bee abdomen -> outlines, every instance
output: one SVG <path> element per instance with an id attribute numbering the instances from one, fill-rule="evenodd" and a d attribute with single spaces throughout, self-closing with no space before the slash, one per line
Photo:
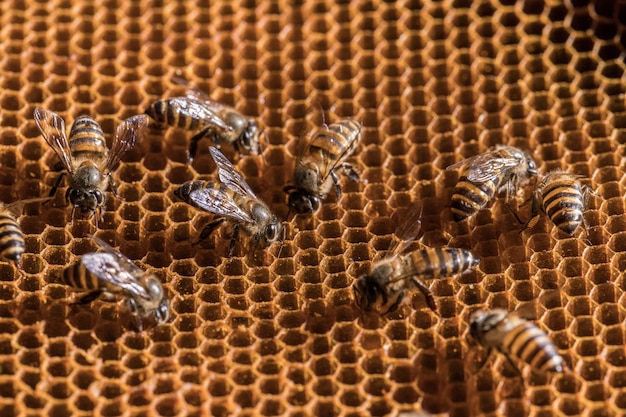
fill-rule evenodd
<path id="1" fill-rule="evenodd" d="M 358 136 L 360 133 L 361 127 L 359 123 L 351 119 L 345 119 L 332 124 L 325 128 L 319 130 L 311 140 L 310 146 L 318 148 L 324 152 L 336 158 L 344 154 L 350 155 L 358 143 Z"/>
<path id="2" fill-rule="evenodd" d="M 549 188 L 546 188 L 543 192 L 543 202 L 544 210 L 548 216 L 559 229 L 569 234 L 573 234 L 583 221 L 583 213 L 584 209 L 583 202 L 583 196 L 578 188 L 569 184 L 565 185 L 555 184 Z"/>
<path id="3" fill-rule="evenodd" d="M 451 200 L 451 212 L 455 221 L 461 221 L 473 215 L 486 206 L 496 193 L 496 184 L 492 181 L 488 181 L 481 183 L 474 183 L 468 180 L 466 176 L 461 177 L 454 190 Z"/>
<path id="4" fill-rule="evenodd" d="M 107 151 L 106 144 L 103 131 L 97 122 L 90 117 L 86 116 L 80 116 L 73 123 L 70 133 L 69 142 L 72 155 L 75 159 L 82 158 L 96 160 L 104 158 Z"/>
<path id="5" fill-rule="evenodd" d="M 510 331 L 504 342 L 504 347 L 512 354 L 531 366 L 535 369 L 545 372 L 563 372 L 564 368 L 564 360 L 558 353 L 554 344 L 548 336 L 532 323 L 523 322 Z"/>
<path id="6" fill-rule="evenodd" d="M 179 106 L 176 101 L 169 99 L 155 101 L 145 112 L 145 113 L 159 123 L 164 125 L 192 130 L 196 129 L 199 125 L 199 119 L 191 116 L 186 116 L 181 114 Z"/>
<path id="7" fill-rule="evenodd" d="M 85 268 L 83 264 L 79 261 L 65 268 L 63 274 L 63 282 L 67 285 L 74 288 L 82 290 L 94 290 L 101 287 L 99 279 Z"/>
<path id="8" fill-rule="evenodd" d="M 436 279 L 442 277 L 449 277 L 466 271 L 478 264 L 478 258 L 471 252 L 465 249 L 451 248 L 426 248 L 413 253 L 422 259 L 414 259 L 414 265 L 423 265 L 423 270 L 417 272 L 423 274 L 424 278 L 429 279 Z"/>
<path id="9" fill-rule="evenodd" d="M 24 253 L 24 249 L 25 243 L 23 234 L 15 218 L 6 214 L 2 214 L 0 217 L 0 256 L 5 259 L 12 261 L 18 261 Z"/>
<path id="10" fill-rule="evenodd" d="M 210 181 L 196 180 L 192 180 L 184 183 L 178 188 L 173 193 L 181 200 L 190 204 L 194 204 L 193 203 L 190 198 L 190 195 L 193 191 L 204 188 L 216 188 L 219 186 L 215 183 Z"/>

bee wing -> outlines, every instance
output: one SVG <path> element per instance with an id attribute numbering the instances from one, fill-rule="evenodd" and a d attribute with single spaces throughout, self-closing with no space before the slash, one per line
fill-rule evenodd
<path id="1" fill-rule="evenodd" d="M 221 182 L 227 187 L 233 191 L 241 195 L 247 195 L 256 199 L 256 196 L 245 180 L 232 164 L 217 148 L 210 146 L 209 149 L 214 160 L 218 168 L 218 175 Z"/>
<path id="2" fill-rule="evenodd" d="M 126 152 L 134 147 L 138 141 L 144 134 L 149 122 L 148 116 L 144 115 L 136 115 L 125 120 L 117 127 L 116 134 L 104 166 L 104 171 L 108 173 L 112 171 Z"/>
<path id="3" fill-rule="evenodd" d="M 520 164 L 520 160 L 514 157 L 507 151 L 503 149 L 498 149 L 464 160 L 459 164 L 468 166 L 467 180 L 475 182 L 483 182 L 491 180 L 497 177 L 503 172 Z M 459 163 L 452 165 L 446 169 L 456 167 Z"/>
<path id="4" fill-rule="evenodd" d="M 190 200 L 196 205 L 204 210 L 215 214 L 224 216 L 244 222 L 249 223 L 253 223 L 253 219 L 234 202 L 230 195 L 219 189 L 215 188 L 201 188 L 191 192 L 189 196 Z"/>
<path id="5" fill-rule="evenodd" d="M 414 242 L 419 235 L 421 230 L 421 220 L 423 209 L 422 204 L 418 201 L 404 210 L 398 210 L 392 214 L 392 219 L 396 223 L 396 227 L 394 231 L 394 239 L 386 252 L 392 256 L 404 253 Z"/>
<path id="6" fill-rule="evenodd" d="M 199 100 L 194 97 L 175 97 L 168 100 L 169 106 L 176 110 L 181 115 L 187 117 L 204 121 L 205 123 L 213 125 L 223 130 L 229 131 L 234 129 L 229 125 L 214 111 L 211 108 L 205 100 Z"/>
<path id="7" fill-rule="evenodd" d="M 361 127 L 359 124 L 359 134 L 355 136 L 354 140 L 347 146 L 345 146 L 343 151 L 334 161 L 330 161 L 326 156 L 325 158 L 321 172 L 322 182 L 325 181 L 332 171 L 349 156 L 358 145 L 361 137 Z M 329 139 L 333 139 L 331 136 Z"/>
<path id="8" fill-rule="evenodd" d="M 71 173 L 74 171 L 72 161 L 71 152 L 68 140 L 65 133 L 65 122 L 60 116 L 53 112 L 37 107 L 34 111 L 34 119 L 44 139 L 57 155 L 61 161 L 65 169 Z"/>
<path id="9" fill-rule="evenodd" d="M 81 261 L 84 266 L 93 274 L 103 281 L 127 291 L 130 295 L 149 300 L 150 296 L 139 278 L 136 271 L 128 268 L 128 265 L 122 261 L 119 255 L 123 258 L 127 259 L 122 254 L 105 251 L 106 252 L 89 253 L 82 256 Z M 139 268 L 135 266 L 143 275 L 144 272 Z M 127 260 L 133 265 L 131 261 Z"/>
<path id="10" fill-rule="evenodd" d="M 195 87 L 191 86 L 187 80 L 182 77 L 176 75 L 172 77 L 172 81 L 176 84 L 185 87 L 186 89 L 185 93 L 188 98 L 199 101 L 204 102 L 206 105 L 216 109 L 222 109 L 226 107 L 225 105 L 214 100 L 205 92 Z"/>

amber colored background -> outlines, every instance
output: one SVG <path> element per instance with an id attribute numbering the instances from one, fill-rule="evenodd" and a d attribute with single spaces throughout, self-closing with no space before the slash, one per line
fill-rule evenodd
<path id="1" fill-rule="evenodd" d="M 265 160 L 245 156 L 235 162 L 254 188 L 283 219 L 288 213 L 282 188 L 288 184 L 299 139 L 316 125 L 351 116 L 363 123 L 363 140 L 354 160 L 364 181 L 343 183 L 344 196 L 338 203 L 333 195 L 317 214 L 294 219 L 279 259 L 277 247 L 254 254 L 238 247 L 233 258 L 226 258 L 226 239 L 218 234 L 197 247 L 190 243 L 206 218 L 172 196 L 176 186 L 199 175 L 211 179 L 214 168 L 204 141 L 199 158 L 189 167 L 185 155 L 189 132 L 155 129 L 126 157 L 115 175 L 123 200 L 110 198 L 98 235 L 162 278 L 172 299 L 172 321 L 147 333 L 129 331 L 117 304 L 98 300 L 90 307 L 69 306 L 72 292 L 60 283 L 63 266 L 95 248 L 83 235 L 95 231 L 92 221 L 72 220 L 61 189 L 52 204 L 27 206 L 20 220 L 27 238 L 22 276 L 10 264 L 0 264 L 0 415 L 201 416 L 384 416 L 411 409 L 460 416 L 614 416 L 626 413 L 625 295 L 626 233 L 624 146 L 626 140 L 625 1 L 548 1 L 260 1 L 256 2 L 8 0 L 0 2 L 0 194 L 5 202 L 47 195 L 57 175 L 49 171 L 56 159 L 40 135 L 31 115 L 37 105 L 59 113 L 70 123 L 81 113 L 97 118 L 110 140 L 118 122 L 143 110 L 155 99 L 183 93 L 170 79 L 177 72 L 219 100 L 261 120 L 266 136 Z M 585 216 L 589 229 L 572 238 L 561 236 L 546 219 L 523 233 L 500 199 L 463 226 L 452 225 L 446 207 L 458 173 L 445 167 L 501 143 L 531 149 L 542 173 L 559 168 L 581 175 L 597 194 Z M 444 243 L 448 232 L 455 246 L 470 248 L 482 259 L 478 270 L 431 283 L 442 317 L 431 314 L 420 295 L 387 321 L 361 324 L 350 286 L 392 242 L 392 213 L 421 201 L 426 240 Z M 477 373 L 471 369 L 474 348 L 466 342 L 467 316 L 480 305 L 518 310 L 530 306 L 540 326 L 551 335 L 573 372 L 553 377 L 524 371 L 523 383 L 500 357 Z M 531 195 L 528 186 L 519 201 Z"/>

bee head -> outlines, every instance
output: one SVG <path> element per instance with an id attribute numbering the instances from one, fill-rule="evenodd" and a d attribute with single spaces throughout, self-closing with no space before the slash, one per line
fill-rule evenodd
<path id="1" fill-rule="evenodd" d="M 245 150 L 251 154 L 256 155 L 260 153 L 258 137 L 259 137 L 259 132 L 257 122 L 253 119 L 248 119 L 245 127 L 239 139 L 241 145 Z"/>
<path id="2" fill-rule="evenodd" d="M 306 192 L 296 190 L 291 192 L 289 196 L 289 203 L 290 207 L 294 209 L 295 212 L 299 214 L 310 213 L 317 211 L 321 205 L 321 201 L 319 197 L 310 194 Z"/>
<path id="3" fill-rule="evenodd" d="M 381 294 L 381 290 L 375 281 L 371 280 L 366 274 L 358 279 L 353 286 L 354 295 L 357 306 L 365 311 L 370 311 L 372 306 L 375 304 Z"/>
<path id="4" fill-rule="evenodd" d="M 92 214 L 101 206 L 104 204 L 105 194 L 99 190 L 88 190 L 77 188 L 68 188 L 66 195 L 66 197 L 74 207 L 78 207 L 83 215 Z"/>

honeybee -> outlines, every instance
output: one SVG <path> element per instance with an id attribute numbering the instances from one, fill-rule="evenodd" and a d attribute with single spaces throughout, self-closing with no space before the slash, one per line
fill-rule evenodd
<path id="1" fill-rule="evenodd" d="M 238 151 L 244 151 L 253 155 L 258 155 L 260 151 L 259 139 L 260 133 L 257 121 L 251 117 L 246 117 L 233 108 L 212 99 L 205 93 L 194 88 L 188 87 L 185 97 L 177 97 L 155 101 L 145 112 L 149 116 L 160 124 L 196 132 L 191 139 L 188 151 L 189 160 L 192 161 L 196 154 L 199 140 L 205 137 L 212 139 L 214 144 L 219 147 L 222 142 L 229 144 Z M 185 81 L 175 76 L 174 81 L 182 85 L 186 85 Z"/>
<path id="2" fill-rule="evenodd" d="M 134 264 L 131 260 L 97 237 L 91 236 L 103 251 L 83 255 L 80 260 L 64 269 L 63 280 L 66 285 L 88 293 L 79 299 L 78 304 L 87 304 L 101 295 L 112 297 L 118 296 L 124 299 L 125 308 L 135 317 L 135 322 L 139 331 L 143 330 L 143 320 L 146 319 L 157 324 L 162 324 L 169 319 L 169 301 L 158 278 L 154 275 L 146 272 Z"/>
<path id="3" fill-rule="evenodd" d="M 506 197 L 507 205 L 518 221 L 522 223 L 517 214 L 509 205 L 517 192 L 518 187 L 537 173 L 536 165 L 530 154 L 515 147 L 500 145 L 487 152 L 464 160 L 447 167 L 446 169 L 453 169 L 463 166 L 461 176 L 453 192 L 451 203 L 452 216 L 455 221 L 461 221 L 473 215 L 486 206 L 496 193 L 506 189 Z"/>
<path id="4" fill-rule="evenodd" d="M 464 249 L 445 247 L 421 248 L 405 255 L 396 255 L 381 260 L 373 265 L 369 273 L 358 279 L 354 287 L 356 301 L 358 306 L 366 312 L 376 310 L 383 315 L 393 312 L 399 307 L 409 291 L 418 290 L 423 293 L 430 308 L 436 312 L 437 308 L 430 290 L 424 281 L 461 274 L 478 264 L 479 260 L 472 252 Z"/>
<path id="5" fill-rule="evenodd" d="M 547 174 L 537 186 L 533 195 L 533 216 L 527 227 L 533 224 L 541 212 L 545 213 L 558 228 L 569 235 L 573 235 L 580 225 L 584 223 L 583 214 L 588 202 L 589 197 L 594 194 L 593 190 L 589 187 L 580 183 L 577 175 L 573 175 L 562 171 L 556 171 Z"/>
<path id="6" fill-rule="evenodd" d="M 353 288 L 357 306 L 365 312 L 377 311 L 382 315 L 389 314 L 397 309 L 410 291 L 419 290 L 424 295 L 428 305 L 436 313 L 437 307 L 434 298 L 429 288 L 424 281 L 461 274 L 467 271 L 479 263 L 478 258 L 471 252 L 467 250 L 448 247 L 424 247 L 406 254 L 400 254 L 411 240 L 411 236 L 417 236 L 421 224 L 414 222 L 410 215 L 401 232 L 406 234 L 403 244 L 393 251 L 392 255 L 375 262 L 372 266 L 369 273 L 359 278 L 355 283 Z"/>
<path id="7" fill-rule="evenodd" d="M 335 183 L 338 199 L 341 191 L 336 170 L 340 168 L 344 169 L 351 180 L 358 180 L 358 174 L 345 161 L 354 151 L 361 139 L 361 124 L 351 119 L 344 119 L 329 125 L 321 127 L 314 132 L 306 146 L 298 157 L 295 168 L 293 178 L 294 185 L 285 187 L 285 191 L 289 193 L 288 201 L 290 206 L 297 214 L 316 212 Z"/>
<path id="8" fill-rule="evenodd" d="M 562 357 L 558 354 L 557 349 L 552 340 L 540 329 L 532 323 L 502 309 L 495 309 L 490 311 L 477 310 L 470 315 L 470 334 L 479 344 L 489 349 L 489 355 L 494 348 L 503 354 L 516 371 L 521 374 L 511 357 L 515 358 L 529 365 L 536 371 L 559 373 L 566 371 L 567 367 Z"/>
<path id="9" fill-rule="evenodd" d="M 281 221 L 272 213 L 267 205 L 257 197 L 241 175 L 224 155 L 217 148 L 210 146 L 209 150 L 218 168 L 219 184 L 207 181 L 191 181 L 184 184 L 175 191 L 176 196 L 189 204 L 217 215 L 220 217 L 208 224 L 201 233 L 201 240 L 207 236 L 224 221 L 232 222 L 233 230 L 230 249 L 231 255 L 240 230 L 254 238 L 255 244 L 266 247 L 278 240 L 283 229 Z"/>
<path id="10" fill-rule="evenodd" d="M 25 241 L 23 232 L 17 220 L 18 212 L 25 204 L 37 202 L 45 202 L 51 198 L 36 198 L 18 201 L 8 204 L 4 204 L 0 203 L 0 258 L 13 263 L 17 266 L 24 253 L 25 245 Z"/>
<path id="11" fill-rule="evenodd" d="M 110 151 L 106 146 L 103 131 L 97 122 L 89 116 L 79 116 L 73 123 L 68 139 L 65 134 L 65 122 L 60 116 L 53 112 L 37 107 L 34 112 L 34 118 L 45 140 L 58 156 L 65 170 L 57 179 L 49 195 L 54 196 L 64 175 L 69 172 L 69 184 L 65 197 L 73 206 L 72 219 L 77 208 L 83 216 L 90 216 L 103 209 L 106 199 L 106 190 L 110 186 L 117 197 L 117 191 L 111 173 L 125 153 L 132 148 L 143 134 L 148 123 L 148 118 L 144 115 L 134 116 L 123 121 L 118 127 Z"/>

